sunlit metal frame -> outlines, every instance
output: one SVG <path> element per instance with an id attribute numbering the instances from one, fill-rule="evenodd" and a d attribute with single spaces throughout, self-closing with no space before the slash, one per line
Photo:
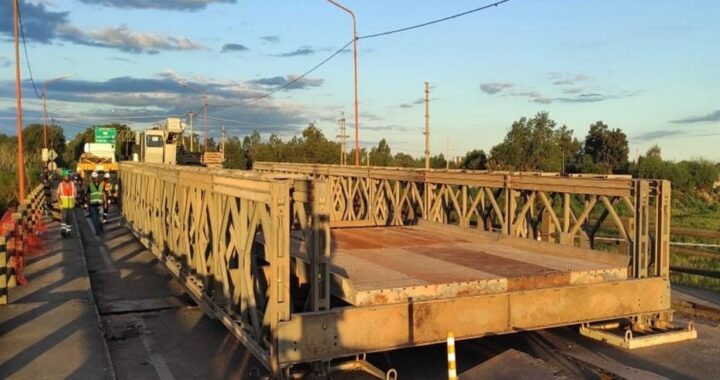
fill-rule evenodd
<path id="1" fill-rule="evenodd" d="M 224 323 L 266 367 L 279 377 L 295 363 L 321 361 L 362 353 L 443 342 L 449 329 L 460 339 L 626 317 L 665 323 L 672 320 L 668 274 L 670 190 L 668 181 L 635 180 L 627 178 L 565 177 L 551 174 L 436 171 L 389 168 L 355 168 L 316 165 L 256 164 L 254 172 L 129 163 L 119 164 L 124 218 L 139 238 L 171 271 L 206 310 Z M 331 227 L 410 225 L 421 220 L 494 231 L 516 239 L 541 239 L 563 244 L 592 245 L 594 233 L 608 216 L 625 242 L 618 246 L 631 257 L 628 280 L 527 291 L 357 307 L 331 307 L 328 260 L 331 254 Z M 290 256 L 303 243 L 310 258 L 308 268 Z M 591 222 L 587 218 L 595 207 L 601 207 L 601 219 Z M 309 276 L 294 276 L 303 270 Z"/>

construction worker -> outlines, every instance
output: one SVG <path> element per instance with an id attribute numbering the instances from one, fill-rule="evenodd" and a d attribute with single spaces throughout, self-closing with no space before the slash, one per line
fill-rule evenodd
<path id="1" fill-rule="evenodd" d="M 112 185 L 110 179 L 110 173 L 105 173 L 103 177 L 102 187 L 103 193 L 103 215 L 105 222 L 108 218 L 110 200 L 112 189 Z"/>
<path id="2" fill-rule="evenodd" d="M 72 226 L 71 215 L 75 206 L 75 199 L 77 191 L 75 184 L 70 179 L 70 174 L 68 170 L 63 170 L 62 175 L 62 180 L 58 186 L 57 193 L 57 198 L 60 204 L 61 214 L 61 236 L 65 237 L 70 235 Z"/>
<path id="3" fill-rule="evenodd" d="M 100 183 L 98 172 L 93 172 L 91 175 L 91 180 L 86 191 L 90 217 L 94 227 L 96 236 L 102 234 L 102 225 L 100 219 L 104 200 L 102 186 Z"/>

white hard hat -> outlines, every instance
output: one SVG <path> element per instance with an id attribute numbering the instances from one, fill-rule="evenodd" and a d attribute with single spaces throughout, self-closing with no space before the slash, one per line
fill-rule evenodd
<path id="1" fill-rule="evenodd" d="M 105 173 L 104 176 L 104 178 L 108 179 L 110 178 L 110 174 L 109 173 Z"/>
<path id="2" fill-rule="evenodd" d="M 91 177 L 94 178 L 98 178 L 98 173 L 96 172 L 92 172 Z"/>

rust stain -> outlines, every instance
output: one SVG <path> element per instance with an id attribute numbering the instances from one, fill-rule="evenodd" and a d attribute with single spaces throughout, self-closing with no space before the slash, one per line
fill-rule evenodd
<path id="1" fill-rule="evenodd" d="M 422 330 L 426 322 L 431 316 L 432 310 L 429 304 L 412 304 L 414 317 L 413 326 L 416 330 Z"/>
<path id="2" fill-rule="evenodd" d="M 409 227 L 373 227 L 371 228 L 343 228 L 333 229 L 333 238 L 337 248 L 350 250 L 357 249 L 388 248 L 413 247 L 428 245 L 440 245 L 452 242 L 463 242 L 463 240 L 440 235 L 434 236 L 420 230 L 416 230 Z"/>
<path id="3" fill-rule="evenodd" d="M 373 300 L 371 304 L 375 304 L 376 305 L 381 304 L 385 304 L 389 302 L 389 300 L 386 294 L 382 293 L 377 293 L 373 296 Z"/>
<path id="4" fill-rule="evenodd" d="M 526 276 L 513 278 L 509 278 L 507 287 L 508 291 L 514 291 L 529 290 L 547 288 L 569 285 L 571 275 L 568 271 L 564 273 L 558 273 L 542 276 L 536 276 L 530 277 Z"/>
<path id="5" fill-rule="evenodd" d="M 453 294 L 457 297 L 469 296 L 483 294 L 487 292 L 487 291 L 479 289 L 473 288 L 462 288 L 462 289 L 458 291 Z"/>

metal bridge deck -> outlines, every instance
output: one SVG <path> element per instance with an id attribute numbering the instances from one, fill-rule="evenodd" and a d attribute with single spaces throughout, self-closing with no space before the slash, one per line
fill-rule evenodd
<path id="1" fill-rule="evenodd" d="M 411 299 L 415 301 L 538 289 L 627 279 L 628 260 L 626 256 L 522 239 L 475 231 L 470 232 L 461 228 L 423 223 L 416 226 L 348 228 L 332 230 L 331 271 L 333 278 L 333 294 L 351 304 L 358 306 L 403 302 Z M 295 245 L 294 256 L 306 261 L 303 246 Z"/>

